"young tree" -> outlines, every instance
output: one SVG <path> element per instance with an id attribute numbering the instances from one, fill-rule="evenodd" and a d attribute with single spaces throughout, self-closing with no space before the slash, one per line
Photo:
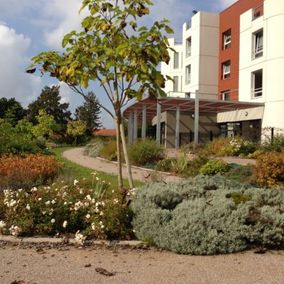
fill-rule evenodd
<path id="1" fill-rule="evenodd" d="M 134 187 L 126 147 L 122 113 L 122 107 L 132 98 L 141 99 L 144 93 L 154 96 L 164 96 L 163 88 L 165 84 L 165 77 L 156 69 L 162 61 L 168 63 L 169 59 L 168 49 L 169 45 L 165 33 L 172 33 L 167 21 L 156 22 L 149 28 L 144 26 L 138 27 L 138 19 L 150 13 L 149 7 L 153 4 L 150 0 L 83 0 L 81 11 L 87 7 L 89 14 L 82 22 L 83 31 L 78 32 L 73 31 L 65 36 L 63 40 L 63 47 L 66 51 L 62 53 L 52 51 L 41 53 L 32 59 L 34 63 L 27 72 L 34 73 L 38 64 L 41 68 L 41 72 L 49 74 L 65 82 L 76 92 L 85 97 L 84 88 L 88 87 L 91 82 L 98 80 L 114 110 L 109 110 L 101 104 L 102 108 L 112 116 L 116 123 L 117 137 L 118 169 L 118 186 L 123 189 L 122 168 L 122 157 L 121 140 L 128 168 L 130 187 Z"/>
<path id="2" fill-rule="evenodd" d="M 90 136 L 95 128 L 97 128 L 101 127 L 100 118 L 100 107 L 97 99 L 94 93 L 93 92 L 89 92 L 85 97 L 85 101 L 83 105 L 76 108 L 75 113 L 76 119 L 85 122 L 87 134 Z"/>
<path id="3" fill-rule="evenodd" d="M 71 119 L 71 113 L 68 109 L 70 104 L 66 103 L 61 103 L 60 88 L 59 86 L 54 86 L 50 87 L 46 86 L 42 91 L 39 97 L 33 102 L 28 106 L 28 111 L 27 116 L 28 120 L 34 124 L 36 124 L 38 115 L 40 110 L 44 109 L 48 115 L 52 115 L 55 121 L 60 127 L 63 131 L 66 129 L 68 121 Z"/>
<path id="4" fill-rule="evenodd" d="M 67 134 L 74 138 L 75 140 L 75 145 L 77 145 L 77 143 L 78 137 L 79 137 L 85 134 L 87 127 L 86 128 L 86 123 L 80 120 L 77 120 L 73 121 L 69 121 L 67 125 Z"/>
<path id="5" fill-rule="evenodd" d="M 33 125 L 32 131 L 33 135 L 38 138 L 41 137 L 48 138 L 52 133 L 58 129 L 58 125 L 57 125 L 53 116 L 46 113 L 46 111 L 42 109 L 43 110 L 39 110 L 39 114 L 36 117 L 38 124 L 37 123 L 34 127 Z"/>

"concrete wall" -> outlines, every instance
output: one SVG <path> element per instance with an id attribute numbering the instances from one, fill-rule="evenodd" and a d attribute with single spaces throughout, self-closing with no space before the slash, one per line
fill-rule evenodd
<path id="1" fill-rule="evenodd" d="M 284 129 L 284 54 L 284 1 L 274 0 L 264 0 L 264 15 L 252 21 L 252 9 L 241 15 L 240 56 L 240 67 L 239 88 L 240 92 L 239 99 L 242 101 L 250 101 L 265 102 L 265 107 L 262 128 L 272 127 L 282 129 Z M 258 98 L 253 98 L 251 94 L 252 82 L 252 71 L 263 69 L 263 96 Z M 263 56 L 253 60 L 252 53 L 252 34 L 259 29 L 263 29 Z"/>
<path id="2" fill-rule="evenodd" d="M 218 88 L 218 58 L 219 48 L 218 44 L 219 26 L 219 14 L 200 12 L 192 17 L 190 27 L 186 24 L 184 24 L 183 29 L 182 43 L 177 45 L 173 39 L 169 39 L 170 46 L 182 55 L 179 69 L 173 69 L 174 56 L 174 52 L 170 51 L 170 64 L 161 63 L 161 70 L 162 74 L 167 75 L 173 78 L 173 76 L 178 76 L 183 84 L 179 84 L 179 92 L 173 93 L 173 82 L 169 81 L 166 84 L 165 91 L 168 95 L 178 97 L 185 97 L 185 93 L 191 93 L 191 97 L 194 98 L 196 89 L 200 91 L 200 97 L 213 99 L 217 97 Z M 188 38 L 191 38 L 191 56 L 186 56 L 186 42 Z M 186 67 L 191 64 L 191 79 L 189 85 L 186 81 Z"/>

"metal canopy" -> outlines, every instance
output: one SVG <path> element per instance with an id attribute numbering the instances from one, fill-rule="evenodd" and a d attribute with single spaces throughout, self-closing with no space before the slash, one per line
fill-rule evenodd
<path id="1" fill-rule="evenodd" d="M 157 111 L 157 102 L 161 107 L 161 112 L 175 110 L 178 108 L 182 111 L 195 112 L 195 98 L 183 98 L 167 97 L 158 99 L 150 98 L 149 97 L 136 102 L 124 110 L 123 114 L 125 118 L 129 118 L 130 114 L 136 112 L 138 117 L 142 117 L 143 107 L 147 109 L 147 121 L 151 121 L 156 115 Z M 213 100 L 203 99 L 199 99 L 199 113 L 216 113 L 257 107 L 264 106 L 264 103 L 257 103 L 234 101 Z"/>

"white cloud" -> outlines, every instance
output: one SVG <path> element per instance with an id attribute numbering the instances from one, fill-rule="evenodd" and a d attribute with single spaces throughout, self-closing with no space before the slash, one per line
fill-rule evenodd
<path id="1" fill-rule="evenodd" d="M 56 48 L 61 47 L 61 42 L 64 35 L 73 30 L 79 30 L 81 21 L 85 14 L 84 12 L 79 15 L 79 10 L 81 6 L 82 2 L 81 0 L 68 0 L 68 5 L 65 0 L 51 0 L 46 2 L 45 7 L 42 11 L 43 11 L 43 16 L 51 20 L 51 21 L 55 20 L 56 26 L 45 32 L 46 44 L 51 47 Z"/>
<path id="2" fill-rule="evenodd" d="M 25 105 L 33 98 L 35 98 L 40 90 L 41 86 L 41 78 L 31 75 L 25 74 L 25 68 L 28 63 L 26 56 L 27 51 L 31 43 L 30 39 L 21 34 L 17 34 L 15 30 L 10 28 L 6 25 L 0 24 L 0 75 L 0 85 L 1 87 L 0 92 L 0 96 L 3 97 L 4 96 L 8 98 L 14 97 L 18 100 Z"/>

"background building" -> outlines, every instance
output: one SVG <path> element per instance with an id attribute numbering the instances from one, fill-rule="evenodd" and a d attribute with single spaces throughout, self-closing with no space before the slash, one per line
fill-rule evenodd
<path id="1" fill-rule="evenodd" d="M 151 103 L 151 115 L 147 117 L 147 121 L 157 126 L 156 136 L 158 141 L 168 147 L 176 147 L 183 143 L 187 143 L 193 141 L 204 142 L 218 135 L 232 136 L 240 135 L 253 140 L 260 140 L 267 129 L 269 134 L 273 128 L 275 134 L 284 131 L 284 36 L 284 1 L 274 0 L 239 0 L 219 14 L 200 12 L 194 13 L 190 23 L 185 23 L 183 29 L 182 42 L 177 44 L 174 39 L 169 39 L 170 46 L 176 51 L 170 51 L 171 59 L 169 65 L 161 64 L 161 73 L 173 78 L 167 82 L 165 88 L 168 98 L 162 102 L 158 100 L 157 107 Z M 198 118 L 194 118 L 197 110 L 193 107 L 196 96 L 198 90 Z M 136 119 L 139 118 L 139 109 L 142 103 L 138 102 L 136 112 Z M 135 104 L 126 110 L 126 114 L 131 113 L 135 108 Z M 146 105 L 143 109 L 145 121 Z"/>

